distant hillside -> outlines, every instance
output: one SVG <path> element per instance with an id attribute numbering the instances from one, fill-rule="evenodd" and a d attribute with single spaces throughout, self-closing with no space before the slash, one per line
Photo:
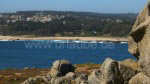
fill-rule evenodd
<path id="1" fill-rule="evenodd" d="M 117 19 L 115 18 L 122 19 L 131 19 L 131 18 L 135 19 L 137 16 L 137 14 L 133 13 L 122 13 L 118 14 L 120 13 L 115 14 L 113 13 L 99 13 L 85 12 L 81 12 L 67 11 L 19 11 L 17 12 L 16 13 L 16 14 L 29 15 L 34 15 L 38 13 L 48 14 L 57 15 L 55 14 L 61 15 L 65 15 L 69 14 L 73 16 L 78 16 L 85 17 L 89 16 L 87 17 L 93 17 L 106 18 Z"/>
<path id="2" fill-rule="evenodd" d="M 83 12 L 63 11 L 19 11 L 15 13 L 2 13 L 0 16 L 0 34 L 3 35 L 29 35 L 48 36 L 127 36 L 131 29 L 137 16 L 138 15 L 133 13 L 119 14 L 113 14 L 101 13 Z"/>

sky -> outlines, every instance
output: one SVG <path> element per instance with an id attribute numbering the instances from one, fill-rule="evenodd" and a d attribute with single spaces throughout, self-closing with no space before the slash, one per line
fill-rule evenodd
<path id="1" fill-rule="evenodd" d="M 23 11 L 34 10 L 47 10 L 64 11 L 84 11 L 89 12 L 106 13 L 137 13 L 144 8 L 145 3 L 146 5 L 147 0 L 0 0 L 0 13 L 9 12 Z"/>

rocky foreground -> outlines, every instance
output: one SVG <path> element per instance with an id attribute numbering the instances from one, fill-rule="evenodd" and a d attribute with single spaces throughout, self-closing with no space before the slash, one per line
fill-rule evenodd
<path id="1" fill-rule="evenodd" d="M 41 69 L 35 68 L 29 69 L 26 68 L 22 70 L 15 70 L 17 69 L 9 70 L 1 70 L 0 73 L 0 84 L 21 84 L 19 83 L 26 84 L 88 84 L 99 84 L 102 79 L 103 81 L 108 78 L 109 78 L 109 80 L 116 75 L 121 77 L 117 80 L 121 79 L 122 82 L 126 82 L 127 83 L 130 78 L 134 75 L 139 72 L 139 68 L 137 62 L 133 60 L 130 59 L 123 61 L 118 62 L 110 59 L 111 58 L 109 58 L 105 60 L 104 64 L 79 64 L 73 65 L 68 61 L 66 60 L 58 60 L 54 62 L 52 67 L 47 69 Z M 111 73 L 116 72 L 116 74 L 115 74 L 110 77 L 108 75 L 113 74 Z M 101 74 L 108 74 L 103 77 L 104 75 Z M 116 65 L 117 67 L 115 71 L 115 69 Z M 107 73 L 105 72 L 109 71 L 109 73 Z M 130 74 L 129 76 L 126 74 Z M 124 73 L 124 74 L 121 73 L 125 72 Z M 126 71 L 123 70 L 128 70 Z M 59 62 L 61 61 L 61 63 Z M 123 67 L 120 67 L 121 66 Z"/>
<path id="2" fill-rule="evenodd" d="M 20 84 L 128 84 L 130 79 L 134 76 L 140 72 L 140 70 L 136 61 L 132 60 L 127 60 L 120 62 L 118 62 L 109 58 L 107 58 L 104 62 L 100 67 L 100 68 L 95 69 L 91 69 L 90 72 L 86 73 L 77 71 L 75 68 L 69 61 L 65 60 L 58 60 L 54 62 L 52 67 L 50 71 L 46 74 L 42 76 L 40 75 L 39 75 L 32 77 L 29 78 Z"/>
<path id="3" fill-rule="evenodd" d="M 19 84 L 23 82 L 27 79 L 31 77 L 39 76 L 43 76 L 45 75 L 50 71 L 51 67 L 49 68 L 30 68 L 26 67 L 22 69 L 7 68 L 4 70 L 0 70 L 0 84 Z M 73 66 L 75 67 L 75 71 L 78 72 L 87 74 L 91 74 L 90 73 L 93 69 L 97 69 L 100 68 L 101 65 L 99 64 L 74 64 Z"/>

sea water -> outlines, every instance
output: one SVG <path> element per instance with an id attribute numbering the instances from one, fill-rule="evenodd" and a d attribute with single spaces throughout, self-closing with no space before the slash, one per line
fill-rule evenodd
<path id="1" fill-rule="evenodd" d="M 53 62 L 56 60 L 60 60 L 64 59 L 68 60 L 73 64 L 93 63 L 97 64 L 101 64 L 108 57 L 118 61 L 124 60 L 129 58 L 137 60 L 128 52 L 128 44 L 126 43 L 122 43 L 118 44 L 101 42 L 94 42 L 78 41 L 60 40 L 34 40 L 32 41 L 0 41 L 0 69 L 13 68 L 21 68 L 28 67 L 33 68 L 31 67 L 42 68 L 47 68 L 51 67 Z"/>

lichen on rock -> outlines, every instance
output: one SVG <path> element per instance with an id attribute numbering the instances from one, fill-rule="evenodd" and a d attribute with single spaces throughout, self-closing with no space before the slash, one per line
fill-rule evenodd
<path id="1" fill-rule="evenodd" d="M 138 16 L 136 21 L 132 29 L 132 30 L 129 35 L 130 35 L 129 38 L 129 52 L 139 59 L 138 63 L 140 67 L 141 71 L 142 72 L 138 74 L 130 80 L 130 84 L 150 84 L 150 58 L 149 54 L 150 56 L 150 0 L 148 0 L 148 3 L 142 11 Z M 137 81 L 139 82 L 134 82 Z"/>

